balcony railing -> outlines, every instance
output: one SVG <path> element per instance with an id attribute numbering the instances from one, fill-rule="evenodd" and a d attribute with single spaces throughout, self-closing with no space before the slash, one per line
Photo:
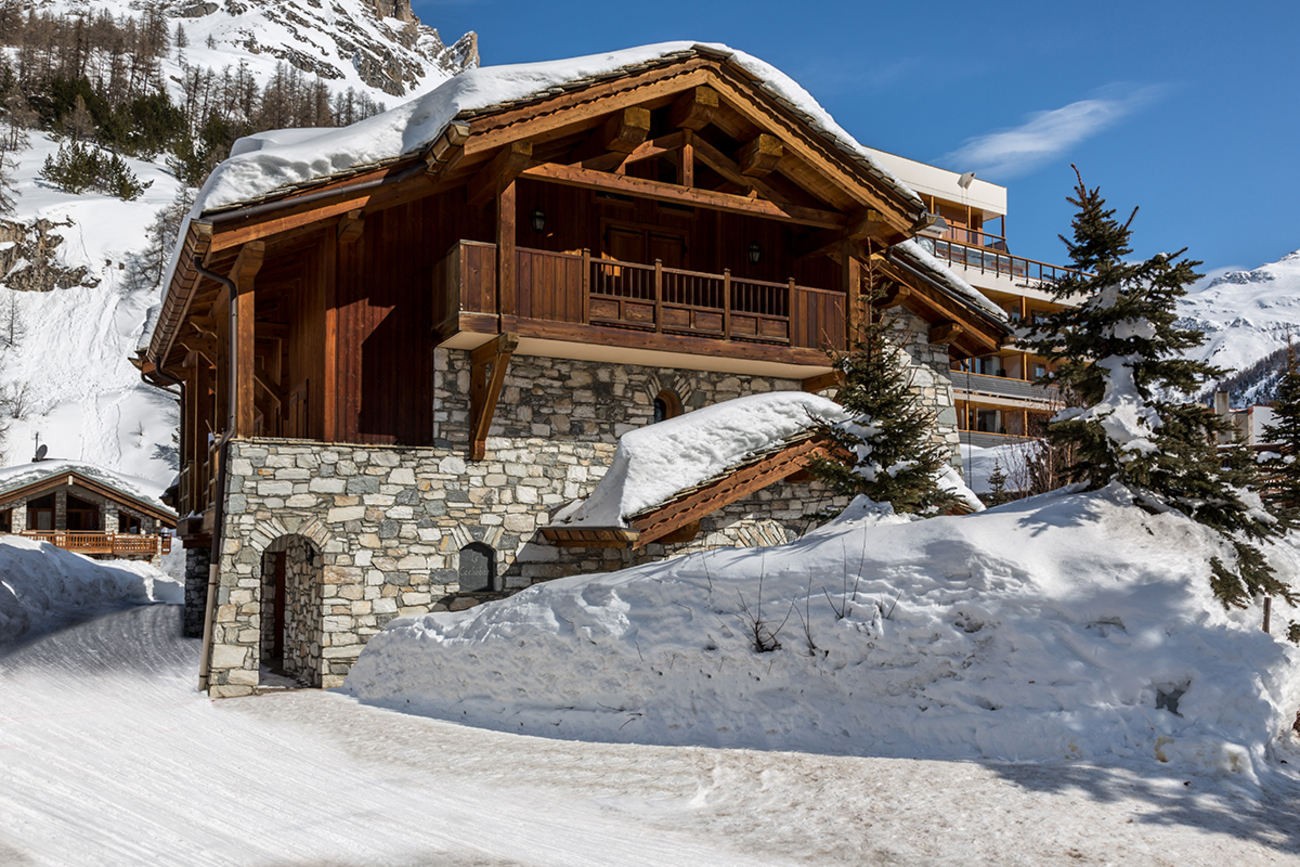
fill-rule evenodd
<path id="1" fill-rule="evenodd" d="M 971 373 L 958 369 L 952 369 L 950 373 L 954 389 L 972 392 L 979 392 L 996 396 L 1055 403 L 1060 402 L 1060 395 L 1057 389 L 1025 380 L 1010 377 Z"/>
<path id="2" fill-rule="evenodd" d="M 49 543 L 57 547 L 77 553 L 107 555 L 118 557 L 137 556 L 152 556 L 170 553 L 172 536 L 164 534 L 155 535 L 120 533 L 70 531 L 27 531 L 19 534 L 23 537 Z"/>
<path id="3" fill-rule="evenodd" d="M 847 344 L 844 293 L 796 284 L 793 279 L 782 283 L 735 277 L 728 271 L 711 273 L 592 256 L 589 251 L 569 253 L 516 248 L 515 299 L 496 299 L 496 245 L 462 240 L 450 251 L 438 271 L 448 309 L 442 311 L 442 319 L 457 313 L 511 316 L 538 322 L 598 326 L 627 330 L 805 348 L 844 350 Z"/>
<path id="4" fill-rule="evenodd" d="M 964 243 L 949 238 L 929 239 L 927 246 L 932 246 L 932 255 L 943 261 L 977 271 L 982 274 L 1004 277 L 1036 284 L 1055 282 L 1068 276 L 1081 276 L 1082 272 L 1068 267 L 1046 263 L 1006 253 L 1004 240 L 1001 248 Z M 974 230 L 960 230 L 971 235 L 973 241 L 992 239 L 998 236 L 974 237 L 984 235 Z"/>

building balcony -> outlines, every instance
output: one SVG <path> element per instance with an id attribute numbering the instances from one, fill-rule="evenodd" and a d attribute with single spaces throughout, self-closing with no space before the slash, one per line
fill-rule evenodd
<path id="1" fill-rule="evenodd" d="M 456 335 L 513 332 L 524 338 L 656 352 L 677 352 L 768 361 L 784 364 L 828 368 L 827 350 L 847 349 L 845 295 L 841 292 L 797 284 L 737 278 L 728 271 L 712 273 L 593 256 L 587 251 L 575 253 L 516 248 L 512 264 L 515 271 L 512 297 L 498 297 L 499 254 L 495 244 L 463 240 L 452 248 L 435 271 L 435 323 L 444 345 L 457 346 Z"/>
<path id="2" fill-rule="evenodd" d="M 1067 276 L 1082 274 L 1078 270 L 1014 255 L 1007 252 L 1005 238 L 967 229 L 958 229 L 958 237 L 926 239 L 925 244 L 935 257 L 955 268 L 957 273 L 973 285 L 1045 300 L 1055 300 L 1043 287 Z"/>
<path id="3" fill-rule="evenodd" d="M 172 537 L 166 534 L 157 535 L 84 531 L 58 530 L 54 531 L 26 531 L 18 534 L 23 538 L 49 543 L 59 548 L 80 554 L 119 557 L 148 557 L 170 553 Z"/>
<path id="4" fill-rule="evenodd" d="M 997 376 L 973 373 L 954 368 L 950 373 L 956 399 L 977 401 L 985 397 L 1003 400 L 1009 399 L 1017 405 L 1024 404 L 1044 408 L 1048 408 L 1060 405 L 1061 399 L 1057 389 L 1026 380 L 1003 376 Z"/>

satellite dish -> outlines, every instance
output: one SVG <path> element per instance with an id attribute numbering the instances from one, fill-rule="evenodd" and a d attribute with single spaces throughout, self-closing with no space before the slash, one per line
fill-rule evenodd
<path id="1" fill-rule="evenodd" d="M 48 445 L 43 444 L 38 447 L 34 457 L 33 462 L 40 462 L 46 459 L 48 451 Z"/>

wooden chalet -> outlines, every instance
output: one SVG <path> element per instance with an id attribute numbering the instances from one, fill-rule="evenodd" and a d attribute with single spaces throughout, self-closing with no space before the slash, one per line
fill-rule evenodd
<path id="1" fill-rule="evenodd" d="M 51 543 L 58 547 L 86 555 L 120 558 L 151 557 L 171 552 L 171 530 L 176 524 L 176 515 L 159 502 L 112 474 L 94 467 L 54 460 L 0 469 L 0 532 Z"/>
<path id="2" fill-rule="evenodd" d="M 887 250 L 934 222 L 919 198 L 878 168 L 843 132 L 760 76 L 735 52 L 695 45 L 555 82 L 525 96 L 491 104 L 466 103 L 423 145 L 387 159 L 202 213 L 187 224 L 155 331 L 139 363 L 146 380 L 182 389 L 180 532 L 196 547 L 236 532 L 237 516 L 224 513 L 265 481 L 232 482 L 230 443 L 287 441 L 412 450 L 470 462 L 492 460 L 492 440 L 565 439 L 546 426 L 608 414 L 608 394 L 579 410 L 589 387 L 575 383 L 572 398 L 543 409 L 522 405 L 536 392 L 517 370 L 524 359 L 589 365 L 571 379 L 580 384 L 610 368 L 651 370 L 663 381 L 678 376 L 765 378 L 778 387 L 818 390 L 834 383 L 829 353 L 849 349 L 865 311 L 859 299 L 867 276 L 889 282 L 891 303 L 919 324 L 921 343 L 938 344 L 944 370 L 949 344 L 970 355 L 992 351 L 1007 337 L 1007 323 L 935 273 L 892 260 Z M 330 525 L 325 515 L 368 505 L 360 497 L 314 506 L 323 540 L 354 532 Z M 288 515 L 314 491 L 294 489 L 270 509 Z M 497 554 L 502 569 L 521 547 L 546 543 L 539 532 Z M 648 399 L 628 418 L 628 424 L 649 422 Z M 616 419 L 596 438 L 612 450 Z M 438 584 L 437 555 L 429 554 L 429 583 Z M 238 559 L 225 558 L 213 571 L 223 577 Z M 539 504 L 534 524 L 545 526 L 549 517 Z"/>

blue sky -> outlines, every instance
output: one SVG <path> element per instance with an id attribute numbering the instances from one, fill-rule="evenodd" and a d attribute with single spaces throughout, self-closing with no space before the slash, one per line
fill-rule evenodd
<path id="1" fill-rule="evenodd" d="M 772 62 L 807 87 L 841 124 L 867 145 L 980 176 L 1009 188 L 1008 238 L 1014 253 L 1052 262 L 1065 259 L 1057 234 L 1068 229 L 1072 161 L 1123 213 L 1140 204 L 1134 240 L 1139 255 L 1184 246 L 1209 269 L 1264 264 L 1300 247 L 1300 66 L 1300 4 L 1288 0 L 1223 2 L 1150 0 L 1059 2 L 877 3 L 663 0 L 643 4 L 502 0 L 414 0 L 416 14 L 450 39 L 476 29 L 484 64 L 550 59 L 675 38 L 724 42 Z"/>

